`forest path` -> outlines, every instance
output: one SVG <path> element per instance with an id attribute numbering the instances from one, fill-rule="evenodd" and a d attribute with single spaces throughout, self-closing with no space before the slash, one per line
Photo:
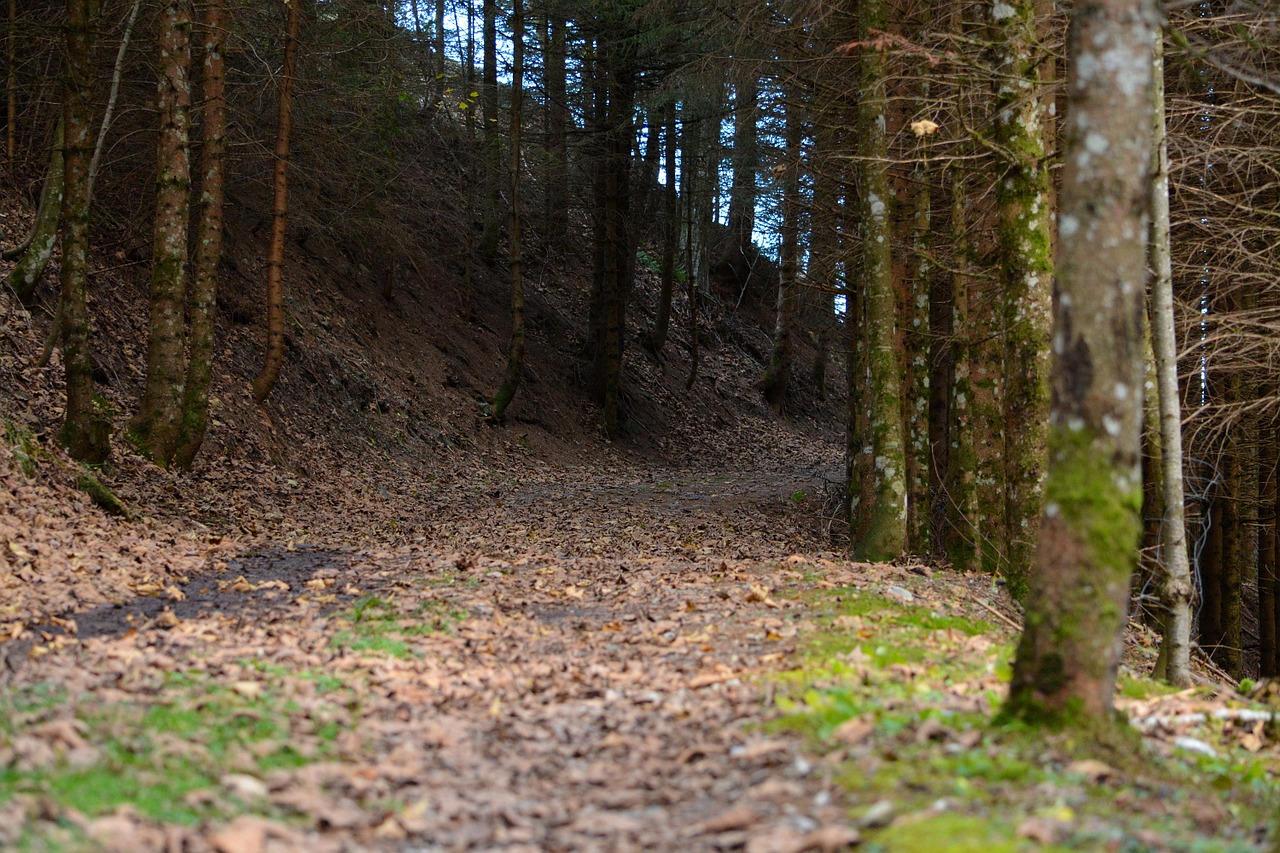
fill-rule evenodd
<path id="1" fill-rule="evenodd" d="M 437 520 L 427 543 L 392 549 L 282 549 L 241 556 L 172 586 L 67 617 L 31 637 L 5 674 L 9 711 L 20 730 L 9 763 L 32 772 L 66 768 L 46 785 L 70 790 L 59 827 L 30 822 L 40 811 L 24 793 L 8 803 L 38 836 L 86 835 L 94 845 L 252 853 L 271 850 L 753 850 L 836 849 L 855 835 L 844 824 L 847 805 L 826 764 L 806 752 L 799 737 L 769 732 L 771 680 L 795 655 L 805 590 L 852 570 L 817 552 L 824 471 L 810 470 L 733 473 L 579 470 L 464 489 L 457 502 L 470 508 Z M 115 777 L 108 788 L 83 797 L 98 772 Z"/>
<path id="2" fill-rule="evenodd" d="M 1213 741 L 1209 775 L 1176 759 L 1155 774 L 1077 760 L 1068 741 L 1003 737 L 988 730 L 1016 635 L 1016 615 L 986 577 L 851 563 L 826 548 L 823 491 L 831 473 L 816 466 L 710 473 L 634 467 L 484 477 L 423 499 L 435 514 L 421 541 L 388 548 L 275 547 L 213 563 L 197 573 L 150 583 L 141 559 L 133 598 L 51 619 L 0 647 L 0 849 L 202 853 L 514 851 L 836 851 L 863 835 L 884 850 L 1152 849 L 1258 851 L 1273 811 L 1260 723 L 1237 726 L 1184 723 L 1147 732 L 1154 754 L 1168 754 L 1181 733 Z M 1213 693 L 1169 694 L 1148 682 L 1130 713 L 1174 718 L 1224 707 Z M 1155 651 L 1136 644 L 1133 660 Z"/>

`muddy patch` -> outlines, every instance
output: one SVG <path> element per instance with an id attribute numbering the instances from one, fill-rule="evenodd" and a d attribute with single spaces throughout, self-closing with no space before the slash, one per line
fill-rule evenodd
<path id="1" fill-rule="evenodd" d="M 350 550 L 299 549 L 246 555 L 227 562 L 225 569 L 201 573 L 182 583 L 149 591 L 120 602 L 102 605 L 30 627 L 23 636 L 0 644 L 0 655 L 9 669 L 15 669 L 30 656 L 32 648 L 74 635 L 78 639 L 113 637 L 146 627 L 164 627 L 166 621 L 185 621 L 218 614 L 246 621 L 264 620 L 294 604 L 299 596 L 311 594 L 329 609 L 342 608 L 365 593 L 355 586 L 361 579 Z"/>

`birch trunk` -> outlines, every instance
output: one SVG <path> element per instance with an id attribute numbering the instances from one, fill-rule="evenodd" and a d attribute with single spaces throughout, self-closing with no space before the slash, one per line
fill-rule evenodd
<path id="1" fill-rule="evenodd" d="M 1161 519 L 1160 564 L 1164 570 L 1159 593 L 1163 610 L 1161 658 L 1164 666 L 1163 676 L 1171 685 L 1182 687 L 1190 685 L 1190 651 L 1192 587 L 1185 530 L 1183 468 L 1180 397 L 1177 375 L 1177 348 L 1175 330 L 1169 216 L 1169 165 L 1165 126 L 1163 38 L 1159 31 L 1154 42 L 1153 87 L 1153 148 L 1151 194 L 1151 267 L 1154 272 L 1149 310 L 1158 393 L 1163 515 Z"/>

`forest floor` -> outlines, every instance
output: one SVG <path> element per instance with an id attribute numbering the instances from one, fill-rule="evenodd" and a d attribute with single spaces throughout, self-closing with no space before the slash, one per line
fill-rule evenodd
<path id="1" fill-rule="evenodd" d="M 829 550 L 820 521 L 824 470 L 786 467 L 772 470 L 699 472 L 638 466 L 552 471 L 460 492 L 453 514 L 433 519 L 431 541 L 385 547 L 243 546 L 217 538 L 129 539 L 104 520 L 97 539 L 117 539 L 121 555 L 184 551 L 187 562 L 121 558 L 112 570 L 128 594 L 49 617 L 11 588 L 8 612 L 30 614 L 8 623 L 0 690 L 0 846 L 4 849 L 158 851 L 746 850 L 755 853 L 862 848 L 894 851 L 1135 850 L 1261 850 L 1273 814 L 1280 754 L 1260 703 L 1213 684 L 1173 694 L 1141 676 L 1153 656 L 1148 635 L 1132 634 L 1121 690 L 1139 755 L 1091 757 L 1069 738 L 992 727 L 1019 622 L 1017 611 L 987 579 L 913 565 L 860 566 Z M 8 448 L 6 492 L 17 498 L 33 488 Z M 50 549 L 39 537 L 9 534 L 8 549 Z M 40 596 L 46 601 L 75 591 L 54 581 Z"/>

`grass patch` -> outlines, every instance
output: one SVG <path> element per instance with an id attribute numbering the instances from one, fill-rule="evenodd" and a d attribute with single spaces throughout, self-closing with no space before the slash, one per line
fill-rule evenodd
<path id="1" fill-rule="evenodd" d="M 334 741 L 351 716 L 346 706 L 356 704 L 352 691 L 323 679 L 333 701 L 309 702 L 306 710 L 271 686 L 276 681 L 242 681 L 228 687 L 197 671 L 168 673 L 158 680 L 155 702 L 98 703 L 91 694 L 52 701 L 56 692 L 37 684 L 0 698 L 0 718 L 5 721 L 0 747 L 13 747 L 24 730 L 57 716 L 67 704 L 75 708 L 75 720 L 85 741 L 96 750 L 88 756 L 64 753 L 34 769 L 0 769 L 0 802 L 19 794 L 36 795 L 91 816 L 109 813 L 126 803 L 148 818 L 188 825 L 252 810 L 274 813 L 268 803 L 243 803 L 219 791 L 221 778 L 231 772 L 262 774 L 332 757 Z M 190 796 L 208 790 L 210 795 Z"/>
<path id="2" fill-rule="evenodd" d="M 410 641 L 414 638 L 445 632 L 467 617 L 466 611 L 452 607 L 441 601 L 426 601 L 404 612 L 392 601 L 375 596 L 366 596 L 357 600 L 340 620 L 342 625 L 330 640 L 330 647 L 346 649 L 352 652 L 406 659 L 414 654 Z"/>

